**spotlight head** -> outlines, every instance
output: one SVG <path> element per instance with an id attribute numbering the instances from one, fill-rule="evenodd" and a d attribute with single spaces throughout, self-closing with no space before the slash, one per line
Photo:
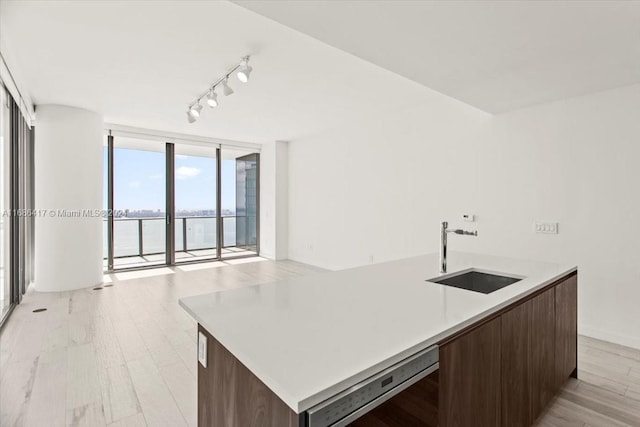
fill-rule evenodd
<path id="1" fill-rule="evenodd" d="M 199 117 L 202 109 L 202 107 L 199 103 L 194 104 L 190 107 L 189 108 L 189 113 L 194 120 Z"/>
<path id="2" fill-rule="evenodd" d="M 210 92 L 208 93 L 207 97 L 207 101 L 206 101 L 209 106 L 209 107 L 213 108 L 217 106 L 218 106 L 217 94 L 215 92 L 215 88 L 212 88 Z"/>
<path id="3" fill-rule="evenodd" d="M 195 122 L 197 120 L 192 116 L 190 111 L 187 111 L 188 124 L 189 122 L 190 124 Z"/>
<path id="4" fill-rule="evenodd" d="M 237 76 L 240 81 L 244 83 L 248 82 L 250 74 L 253 68 L 245 63 L 240 69 L 237 73 Z"/>
<path id="5" fill-rule="evenodd" d="M 223 88 L 223 92 L 225 96 L 228 96 L 234 93 L 233 89 L 231 89 L 228 85 L 228 76 L 222 83 Z"/>

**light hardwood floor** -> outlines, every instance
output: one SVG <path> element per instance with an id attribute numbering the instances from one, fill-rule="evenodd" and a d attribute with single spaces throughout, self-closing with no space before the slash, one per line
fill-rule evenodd
<path id="1" fill-rule="evenodd" d="M 181 267 L 113 274 L 107 278 L 101 290 L 87 289 L 57 293 L 28 292 L 0 334 L 0 426 L 196 426 L 197 405 L 196 386 L 196 323 L 177 305 L 177 299 L 186 296 L 239 287 L 320 272 L 317 268 L 289 261 L 275 262 L 258 259 L 248 259 L 225 263 L 194 264 Z M 571 380 L 538 422 L 538 426 L 640 426 L 640 351 L 627 348 L 580 336 L 579 345 L 579 380 Z M 36 308 L 47 308 L 46 312 L 32 313 Z"/>

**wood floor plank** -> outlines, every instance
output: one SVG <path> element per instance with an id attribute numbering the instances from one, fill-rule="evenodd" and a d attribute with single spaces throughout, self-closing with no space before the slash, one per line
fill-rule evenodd
<path id="1" fill-rule="evenodd" d="M 132 381 L 126 364 L 108 367 L 102 371 L 101 380 L 101 387 L 102 399 L 105 416 L 105 422 L 109 423 L 133 416 L 141 412 L 141 407 Z"/>
<path id="2" fill-rule="evenodd" d="M 15 321 L 7 321 L 0 332 L 0 381 L 2 381 L 2 377 L 7 371 L 6 366 L 9 362 L 14 349 L 21 341 L 22 336 L 21 331 L 25 324 L 24 322 Z"/>
<path id="3" fill-rule="evenodd" d="M 109 317 L 101 317 L 95 320 L 92 341 L 95 347 L 100 366 L 109 367 L 122 365 L 126 362 L 112 321 Z"/>
<path id="4" fill-rule="evenodd" d="M 580 370 L 579 368 L 578 374 L 578 378 L 586 382 L 594 385 L 606 390 L 616 393 L 620 395 L 624 395 L 629 387 L 625 384 L 617 381 L 611 378 L 604 373 L 593 373 L 592 371 Z"/>
<path id="5" fill-rule="evenodd" d="M 76 311 L 69 314 L 69 324 L 68 328 L 69 340 L 70 345 L 80 345 L 90 343 L 93 338 L 97 320 L 95 317 L 94 313 L 86 310 Z"/>
<path id="6" fill-rule="evenodd" d="M 93 402 L 91 403 L 67 410 L 67 421 L 66 425 L 69 427 L 99 427 L 106 426 L 102 404 L 99 402 Z"/>
<path id="7" fill-rule="evenodd" d="M 31 359 L 7 363 L 0 387 L 0 421 L 0 426 L 24 426 L 29 403 L 32 392 L 38 365 L 39 357 Z"/>
<path id="8" fill-rule="evenodd" d="M 554 403 L 554 407 L 551 409 L 565 422 L 567 426 L 590 424 L 595 427 L 629 427 L 629 425 L 616 420 L 563 398 L 558 398 Z"/>
<path id="9" fill-rule="evenodd" d="M 140 358 L 127 363 L 132 380 L 142 409 L 146 420 L 149 425 L 158 426 L 170 426 L 175 427 L 182 426 L 186 426 L 187 424 L 174 399 L 150 355 Z"/>
<path id="10" fill-rule="evenodd" d="M 198 414 L 197 401 L 197 379 L 187 368 L 181 360 L 171 365 L 160 368 L 160 372 L 180 410 L 190 427 L 197 427 L 197 418 Z"/>
<path id="11" fill-rule="evenodd" d="M 120 318 L 118 319 L 112 319 L 114 324 L 115 332 L 123 354 L 125 361 L 130 361 L 148 355 L 148 350 L 137 328 L 131 320 Z"/>
<path id="12" fill-rule="evenodd" d="M 635 401 L 606 391 L 582 382 L 575 391 L 568 391 L 564 390 L 560 395 L 560 397 L 577 405 L 585 409 L 599 414 L 606 418 L 626 425 L 635 426 L 640 426 L 640 414 Z"/>
<path id="13" fill-rule="evenodd" d="M 144 427 L 148 426 L 142 413 L 135 415 L 115 422 L 107 425 L 110 427 Z"/>
<path id="14" fill-rule="evenodd" d="M 585 351 L 589 349 L 596 349 L 627 358 L 636 360 L 640 360 L 640 349 L 636 349 L 608 342 L 585 336 L 579 336 L 579 342 Z"/>
<path id="15" fill-rule="evenodd" d="M 66 391 L 67 409 L 72 410 L 76 408 L 80 408 L 96 402 L 101 402 L 101 391 L 98 372 L 99 368 L 98 361 L 93 344 L 89 343 L 75 346 L 70 346 L 67 350 L 68 359 L 67 370 L 67 387 Z M 91 408 L 87 408 L 84 412 L 91 412 Z"/>
<path id="16" fill-rule="evenodd" d="M 68 314 L 61 318 L 55 319 L 50 323 L 43 342 L 42 352 L 47 352 L 67 348 L 69 344 L 69 323 Z"/>
<path id="17" fill-rule="evenodd" d="M 46 321 L 40 322 L 36 319 L 29 318 L 29 321 L 26 321 L 20 331 L 21 337 L 28 337 L 28 339 L 19 339 L 19 341 L 12 349 L 9 361 L 16 361 L 31 360 L 38 357 L 41 353 L 46 335 Z M 42 319 L 46 319 L 44 315 Z"/>
<path id="18" fill-rule="evenodd" d="M 60 391 L 66 389 L 67 365 L 67 348 L 60 348 L 44 352 L 39 356 L 38 365 L 30 398 L 29 405 L 26 417 L 26 426 L 64 426 L 66 418 L 66 394 Z"/>

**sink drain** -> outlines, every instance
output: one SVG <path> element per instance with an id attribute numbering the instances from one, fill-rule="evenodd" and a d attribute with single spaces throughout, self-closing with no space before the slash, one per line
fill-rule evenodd
<path id="1" fill-rule="evenodd" d="M 38 313 L 43 312 L 47 310 L 46 308 L 37 308 L 39 309 L 35 309 L 31 312 L 35 313 Z"/>
<path id="2" fill-rule="evenodd" d="M 101 290 L 104 288 L 100 287 L 97 287 L 93 288 L 93 290 Z"/>

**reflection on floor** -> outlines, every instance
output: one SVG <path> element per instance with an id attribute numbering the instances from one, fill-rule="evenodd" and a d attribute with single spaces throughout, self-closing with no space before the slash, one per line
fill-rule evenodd
<path id="1" fill-rule="evenodd" d="M 215 262 L 149 270 L 117 273 L 109 276 L 96 291 L 94 286 L 72 292 L 44 293 L 29 291 L 0 334 L 0 426 L 61 426 L 74 425 L 97 426 L 196 426 L 197 405 L 196 360 L 196 323 L 177 305 L 177 298 L 316 273 L 320 269 L 290 261 L 274 262 L 255 257 L 238 264 Z M 579 380 L 570 380 L 538 421 L 537 426 L 640 426 L 640 351 L 580 336 L 579 341 Z M 48 308 L 43 313 L 32 313 L 36 308 Z"/>

